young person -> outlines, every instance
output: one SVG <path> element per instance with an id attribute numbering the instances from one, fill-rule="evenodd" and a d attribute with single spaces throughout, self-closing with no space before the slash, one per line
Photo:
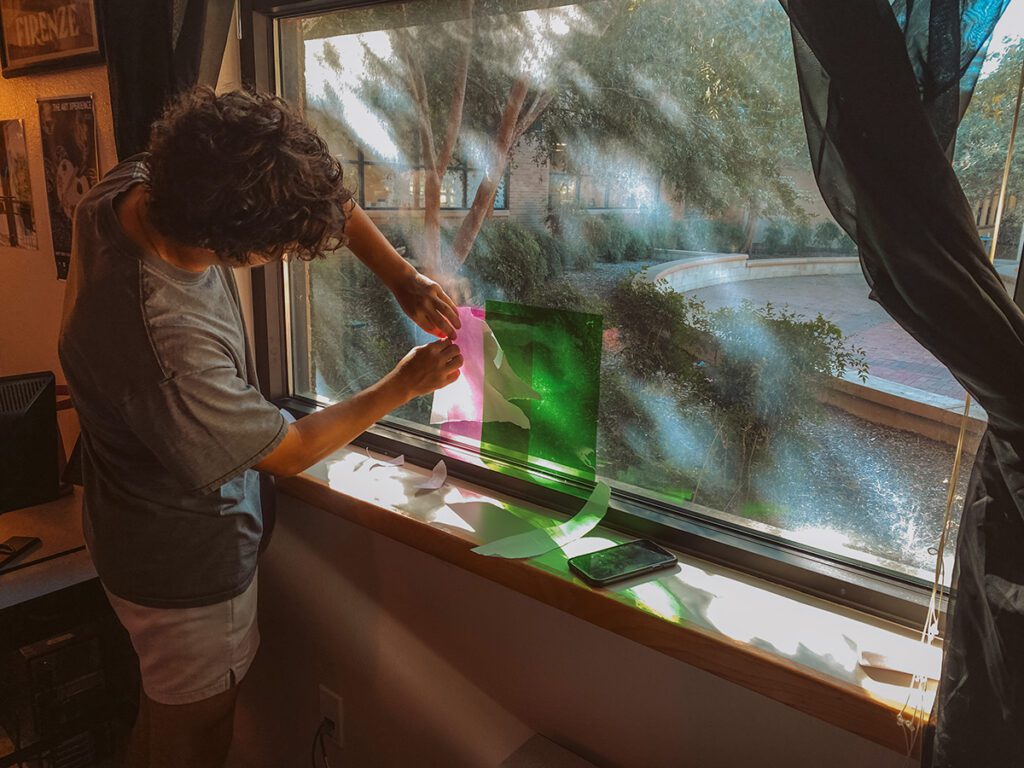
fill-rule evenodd
<path id="1" fill-rule="evenodd" d="M 237 687 L 257 651 L 256 563 L 262 528 L 257 469 L 281 476 L 296 474 L 344 445 L 393 409 L 456 379 L 462 358 L 453 342 L 459 323 L 455 305 L 442 289 L 400 257 L 344 188 L 341 167 L 320 137 L 280 99 L 264 94 L 197 89 L 178 98 L 153 127 L 148 152 L 119 163 L 80 203 L 75 214 L 71 275 L 67 285 L 59 354 L 82 425 L 85 536 L 99 577 L 139 656 L 143 693 L 128 751 L 128 766 L 203 768 L 222 765 L 230 744 Z M 411 350 L 386 377 L 355 396 L 291 424 L 259 393 L 231 267 L 260 265 L 286 257 L 314 259 L 344 243 L 388 286 L 410 318 L 440 340 Z"/>

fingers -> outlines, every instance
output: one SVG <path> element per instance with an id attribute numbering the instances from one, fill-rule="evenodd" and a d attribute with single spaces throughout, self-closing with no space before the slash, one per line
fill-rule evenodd
<path id="1" fill-rule="evenodd" d="M 455 338 L 457 329 L 461 327 L 461 323 L 457 311 L 455 307 L 444 293 L 440 291 L 440 295 L 435 300 L 435 309 L 438 321 L 442 329 L 450 338 Z"/>
<path id="2" fill-rule="evenodd" d="M 454 344 L 451 338 L 443 337 L 424 346 L 436 350 L 438 354 L 446 359 L 452 355 L 450 354 L 445 355 L 453 350 L 455 351 L 451 354 L 457 354 L 459 351 L 458 347 Z"/>
<path id="3" fill-rule="evenodd" d="M 436 297 L 442 304 L 442 310 L 447 317 L 451 320 L 455 328 L 461 328 L 461 322 L 458 313 L 458 307 L 456 304 L 439 285 L 435 287 L 435 293 Z"/>
<path id="4" fill-rule="evenodd" d="M 436 335 L 450 339 L 456 338 L 456 327 L 452 320 L 440 309 L 441 303 L 438 301 L 437 308 L 433 309 L 430 321 L 437 326 L 430 331 Z"/>

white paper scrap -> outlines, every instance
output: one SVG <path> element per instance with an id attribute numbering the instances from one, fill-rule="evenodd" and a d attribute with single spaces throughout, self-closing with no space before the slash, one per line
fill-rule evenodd
<path id="1" fill-rule="evenodd" d="M 435 466 L 429 478 L 416 486 L 416 490 L 436 490 L 441 488 L 445 483 L 447 479 L 447 472 L 445 463 L 442 459 Z"/>
<path id="2" fill-rule="evenodd" d="M 557 548 L 561 548 L 584 536 L 596 527 L 606 514 L 610 498 L 610 488 L 607 484 L 599 482 L 579 513 L 561 525 L 546 527 L 500 539 L 475 547 L 472 551 L 482 555 L 509 558 L 528 558 L 540 556 Z"/>
<path id="3" fill-rule="evenodd" d="M 373 456 L 367 449 L 366 451 L 367 455 L 374 465 L 375 466 L 385 466 L 396 467 L 404 465 L 404 454 L 396 457 L 387 457 L 383 458 Z"/>
<path id="4" fill-rule="evenodd" d="M 936 680 L 940 677 L 942 661 L 942 651 L 940 647 L 927 645 L 923 643 L 915 643 L 911 649 L 902 649 L 885 653 L 861 649 L 859 655 L 858 662 L 861 667 L 875 669 L 925 677 Z"/>

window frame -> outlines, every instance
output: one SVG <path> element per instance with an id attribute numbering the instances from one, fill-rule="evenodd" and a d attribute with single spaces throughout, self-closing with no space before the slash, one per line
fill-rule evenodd
<path id="1" fill-rule="evenodd" d="M 630 535 L 652 538 L 685 553 L 917 630 L 926 621 L 932 584 L 922 579 L 882 572 L 850 557 L 813 551 L 810 547 L 702 515 L 693 505 L 666 502 L 615 488 L 603 525 Z M 465 448 L 451 443 L 442 447 L 443 439 L 399 423 L 378 422 L 352 444 L 397 455 L 403 453 L 410 462 L 428 468 L 444 457 L 451 478 L 471 482 L 563 513 L 574 513 L 587 489 L 574 479 L 556 478 L 568 489 L 563 492 L 528 481 L 519 466 L 488 456 L 488 464 L 504 465 L 501 471 L 483 467 Z M 261 387 L 266 398 L 300 418 L 324 406 L 292 393 L 292 358 L 294 341 L 289 334 L 290 300 L 284 263 L 276 263 L 252 269 L 254 342 Z M 278 22 L 284 19 L 333 11 L 391 4 L 405 0 L 322 0 L 282 3 L 269 0 L 239 0 L 239 23 L 242 82 L 276 94 L 280 82 Z M 938 596 L 939 611 L 945 613 L 949 589 L 941 589 Z M 1020 305 L 1024 292 L 1019 273 L 1015 298 Z"/>

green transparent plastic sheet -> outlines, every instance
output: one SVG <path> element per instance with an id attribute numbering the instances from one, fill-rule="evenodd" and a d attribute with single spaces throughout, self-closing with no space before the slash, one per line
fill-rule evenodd
<path id="1" fill-rule="evenodd" d="M 529 558 L 543 555 L 557 548 L 561 548 L 584 536 L 596 527 L 606 514 L 610 498 L 610 487 L 604 483 L 598 483 L 593 492 L 580 511 L 568 521 L 560 525 L 542 528 L 511 536 L 481 545 L 472 550 L 476 553 L 488 556 L 508 558 Z"/>
<path id="2" fill-rule="evenodd" d="M 486 320 L 504 356 L 501 365 L 485 372 L 486 392 L 498 391 L 525 414 L 529 427 L 496 418 L 489 408 L 490 397 L 485 396 L 481 442 L 485 450 L 497 455 L 565 472 L 584 479 L 595 479 L 595 470 L 602 330 L 602 318 L 598 315 L 489 301 L 486 305 Z M 507 375 L 499 379 L 499 373 L 507 371 L 506 363 L 516 375 L 516 387 L 511 387 Z"/>

